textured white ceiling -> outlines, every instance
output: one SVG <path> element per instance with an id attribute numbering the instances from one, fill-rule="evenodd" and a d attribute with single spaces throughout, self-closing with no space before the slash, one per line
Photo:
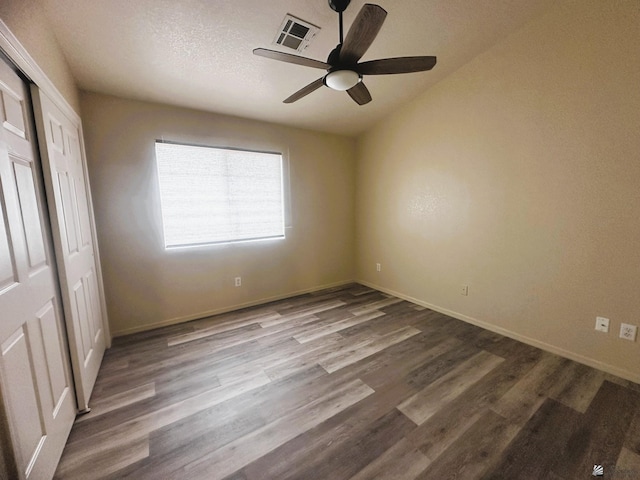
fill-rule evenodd
<path id="1" fill-rule="evenodd" d="M 296 53 L 271 43 L 287 12 L 322 28 L 303 56 L 324 61 L 338 42 L 338 15 L 330 9 L 326 0 L 41 0 L 80 88 L 129 98 L 159 102 L 349 135 L 358 134 L 527 22 L 552 4 L 553 0 L 372 0 L 389 12 L 384 26 L 363 60 L 400 56 L 435 55 L 439 61 L 433 71 L 400 75 L 366 76 L 364 80 L 374 100 L 365 106 L 358 106 L 344 93 L 322 88 L 293 104 L 283 104 L 281 100 L 324 74 L 321 70 L 278 62 L 252 55 L 253 48 L 260 47 Z M 365 0 L 353 0 L 345 15 L 345 33 Z"/>

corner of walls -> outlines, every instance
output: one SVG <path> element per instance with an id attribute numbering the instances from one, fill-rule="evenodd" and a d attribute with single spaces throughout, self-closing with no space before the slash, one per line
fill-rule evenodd
<path id="1" fill-rule="evenodd" d="M 81 105 L 85 122 L 84 130 L 110 321 L 113 333 L 119 335 L 189 320 L 353 281 L 355 249 L 354 236 L 355 141 L 348 137 L 304 130 L 235 117 L 87 92 L 81 92 Z M 156 177 L 154 143 L 159 138 L 188 143 L 286 152 L 289 162 L 291 221 L 285 240 L 274 242 L 250 242 L 171 251 L 166 251 L 162 244 L 161 217 Z M 233 279 L 242 276 L 242 288 L 233 287 Z"/>

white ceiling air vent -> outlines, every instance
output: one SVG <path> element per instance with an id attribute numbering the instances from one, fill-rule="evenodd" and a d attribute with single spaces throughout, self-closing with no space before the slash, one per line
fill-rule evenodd
<path id="1" fill-rule="evenodd" d="M 275 38 L 274 43 L 297 51 L 302 52 L 309 44 L 320 28 L 310 23 L 295 17 L 287 13 Z"/>

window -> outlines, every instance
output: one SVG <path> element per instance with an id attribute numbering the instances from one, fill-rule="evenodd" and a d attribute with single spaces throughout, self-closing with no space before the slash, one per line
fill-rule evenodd
<path id="1" fill-rule="evenodd" d="M 165 247 L 169 248 L 266 239 L 284 238 L 283 160 L 281 154 L 168 143 L 158 141 L 155 146 L 158 173 Z"/>

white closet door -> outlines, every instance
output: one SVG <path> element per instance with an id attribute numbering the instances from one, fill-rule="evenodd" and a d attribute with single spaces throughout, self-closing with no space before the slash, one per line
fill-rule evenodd
<path id="1" fill-rule="evenodd" d="M 36 479 L 52 477 L 75 417 L 75 402 L 65 336 L 50 243 L 49 230 L 40 183 L 40 174 L 31 126 L 30 107 L 27 87 L 5 62 L 0 60 L 0 408 L 6 414 L 9 433 L 2 441 L 8 441 L 11 460 L 19 478 Z"/>
<path id="2" fill-rule="evenodd" d="M 87 411 L 90 397 L 104 353 L 106 344 L 105 319 L 103 313 L 99 281 L 100 270 L 94 250 L 95 243 L 90 215 L 92 211 L 85 171 L 84 158 L 79 126 L 65 116 L 55 104 L 37 87 L 33 87 L 32 91 L 37 123 L 43 167 L 58 266 L 77 397 L 79 410 Z"/>

